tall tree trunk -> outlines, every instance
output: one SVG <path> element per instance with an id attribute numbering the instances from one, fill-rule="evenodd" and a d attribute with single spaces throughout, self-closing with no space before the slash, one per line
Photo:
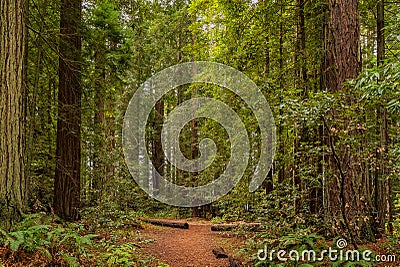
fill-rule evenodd
<path id="1" fill-rule="evenodd" d="M 105 57 L 104 53 L 105 49 L 102 44 L 99 49 L 96 53 L 95 58 L 95 68 L 97 76 L 95 82 L 95 105 L 96 105 L 94 117 L 94 142 L 93 165 L 94 170 L 93 173 L 93 177 L 91 177 L 92 182 L 91 203 L 96 205 L 100 199 L 102 195 L 104 179 L 106 171 L 105 168 L 105 158 L 106 154 L 105 143 L 105 89 L 104 87 L 106 75 L 105 72 Z"/>
<path id="2" fill-rule="evenodd" d="M 191 157 L 193 160 L 197 159 L 199 155 L 198 136 L 198 122 L 196 118 L 194 118 L 191 122 Z M 195 206 L 192 210 L 192 217 L 199 217 L 201 213 L 204 213 L 204 208 L 210 208 L 210 204 L 206 204 L 208 205 L 202 206 L 200 210 L 196 207 Z M 199 173 L 195 172 L 191 172 L 190 174 L 191 180 L 191 184 L 193 187 L 196 183 L 197 178 Z M 198 88 L 194 87 L 194 91 L 192 94 L 192 98 L 198 97 L 197 96 L 197 89 Z M 194 167 L 197 168 L 197 166 Z"/>
<path id="3" fill-rule="evenodd" d="M 264 61 L 263 68 L 264 82 L 267 83 L 270 75 L 270 60 L 271 62 L 270 56 L 271 52 L 270 51 L 270 43 L 269 30 L 270 24 L 268 16 L 268 12 L 267 0 L 262 0 L 263 10 L 263 14 L 264 14 L 263 18 L 264 28 L 267 33 L 265 37 L 264 50 Z M 262 185 L 263 189 L 265 189 L 266 193 L 269 193 L 273 191 L 273 172 L 274 166 L 271 166 L 271 168 L 268 173 L 267 177 L 265 180 Z"/>
<path id="4" fill-rule="evenodd" d="M 299 55 L 299 61 L 298 59 L 299 66 L 297 66 L 299 75 L 298 76 L 300 83 L 301 88 L 303 88 L 303 95 L 306 96 L 308 92 L 307 89 L 307 82 L 308 78 L 307 73 L 307 68 L 305 51 L 306 47 L 305 22 L 305 14 L 304 10 L 305 6 L 305 1 L 303 0 L 296 0 L 297 2 L 297 6 L 298 10 L 297 19 L 298 23 L 297 28 L 297 38 L 296 38 L 298 50 L 296 54 L 298 53 Z"/>
<path id="5" fill-rule="evenodd" d="M 295 59 L 295 73 L 296 71 L 295 80 L 296 78 L 295 84 L 300 86 L 299 87 L 303 90 L 300 96 L 304 99 L 307 95 L 307 71 L 305 59 L 305 48 L 306 44 L 305 39 L 305 31 L 304 0 L 296 0 L 297 10 L 297 28 Z M 294 162 L 292 170 L 293 170 L 293 179 L 294 189 L 301 193 L 302 189 L 302 182 L 299 176 L 299 166 L 304 160 L 300 155 L 300 143 L 309 141 L 306 139 L 308 130 L 305 125 L 298 125 L 298 121 L 295 121 L 294 130 L 294 141 L 293 148 Z M 301 201 L 301 196 L 295 198 L 294 203 L 296 213 L 300 211 Z"/>
<path id="6" fill-rule="evenodd" d="M 282 120 L 278 125 L 278 148 L 279 162 L 278 179 L 278 183 L 282 183 L 285 178 L 285 139 L 283 135 L 284 130 L 282 124 Z M 280 3 L 280 11 L 281 19 L 279 27 L 279 88 L 281 91 L 279 98 L 279 103 L 282 103 L 283 99 L 282 96 L 284 88 L 283 77 L 283 60 L 284 62 L 283 55 L 283 33 L 284 35 L 283 28 L 283 3 Z M 280 118 L 284 117 L 283 116 L 283 112 L 280 108 L 279 113 Z"/>
<path id="7" fill-rule="evenodd" d="M 388 113 L 382 102 L 378 107 L 377 120 L 379 127 L 379 146 L 377 149 L 377 159 L 379 160 L 378 165 L 375 186 L 379 187 L 375 191 L 375 209 L 378 211 L 375 219 L 376 223 L 376 230 L 380 229 L 384 230 L 385 222 L 388 222 L 387 229 L 390 234 L 393 230 L 392 221 L 392 210 L 391 187 L 391 180 L 386 168 L 386 162 L 388 162 L 388 146 L 389 142 L 388 127 Z M 384 0 L 378 0 L 377 5 L 377 63 L 378 67 L 383 64 L 385 57 L 385 36 L 384 31 L 385 23 Z"/>
<path id="8" fill-rule="evenodd" d="M 384 26 L 385 22 L 384 15 L 384 0 L 378 0 L 377 3 L 377 66 L 381 65 L 385 57 L 385 45 Z"/>
<path id="9" fill-rule="evenodd" d="M 80 142 L 81 120 L 81 84 L 80 79 L 81 43 L 80 30 L 81 12 L 82 4 L 81 0 L 61 0 L 60 42 L 59 49 L 60 50 L 59 67 L 58 117 L 57 128 L 56 166 L 54 186 L 54 211 L 62 218 L 66 220 L 75 220 L 79 218 L 78 210 L 80 203 L 80 169 L 81 163 Z"/>
<path id="10" fill-rule="evenodd" d="M 371 203 L 368 203 L 367 187 L 364 180 L 359 149 L 350 145 L 339 145 L 338 131 L 348 131 L 348 135 L 356 135 L 358 131 L 349 128 L 349 119 L 339 117 L 339 110 L 332 110 L 330 114 L 332 120 L 329 124 L 325 121 L 326 128 L 328 132 L 327 144 L 330 148 L 331 156 L 329 163 L 332 174 L 328 180 L 327 190 L 328 198 L 327 223 L 331 223 L 336 235 L 345 236 L 357 248 L 357 243 L 374 240 L 372 232 Z M 359 42 L 360 30 L 357 0 L 328 0 L 329 12 L 330 11 L 327 43 L 325 79 L 326 85 L 331 93 L 341 92 L 346 79 L 356 78 L 361 69 L 361 63 L 359 53 Z M 351 95 L 347 95 L 343 101 L 351 106 L 354 101 Z"/>
<path id="11" fill-rule="evenodd" d="M 164 154 L 161 139 L 162 129 L 164 117 L 164 100 L 160 100 L 156 102 L 155 109 L 154 125 L 153 146 L 153 158 L 155 167 L 158 173 L 162 176 L 164 175 Z M 153 175 L 153 187 L 155 190 L 155 194 L 157 194 L 157 190 L 159 190 L 159 181 L 156 175 Z"/>
<path id="12" fill-rule="evenodd" d="M 25 209 L 28 186 L 24 171 L 24 133 L 25 119 L 24 98 L 25 94 L 26 40 L 25 13 L 26 0 L 1 0 L 0 11 L 0 77 L 1 81 L 0 94 L 0 206 L 0 227 L 10 229 L 14 222 L 18 221 Z"/>
<path id="13" fill-rule="evenodd" d="M 356 78 L 361 69 L 361 65 L 359 53 L 359 43 L 360 29 L 358 9 L 358 2 L 355 0 L 328 0 L 330 14 L 328 28 L 328 32 L 326 58 L 327 67 L 325 75 L 325 80 L 327 88 L 333 93 L 340 90 L 347 79 Z"/>

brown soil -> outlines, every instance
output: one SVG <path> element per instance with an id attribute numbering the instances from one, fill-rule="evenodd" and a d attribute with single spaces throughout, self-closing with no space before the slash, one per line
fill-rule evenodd
<path id="1" fill-rule="evenodd" d="M 166 227 L 150 226 L 140 233 L 147 238 L 154 239 L 155 241 L 147 244 L 145 248 L 149 254 L 153 256 L 172 267 L 228 267 L 229 263 L 228 259 L 216 259 L 212 251 L 214 249 L 220 247 L 224 238 L 217 233 L 210 231 L 211 223 L 207 222 L 200 221 L 196 222 L 189 222 L 189 229 L 178 229 Z M 232 255 L 231 251 L 224 248 L 228 255 Z"/>

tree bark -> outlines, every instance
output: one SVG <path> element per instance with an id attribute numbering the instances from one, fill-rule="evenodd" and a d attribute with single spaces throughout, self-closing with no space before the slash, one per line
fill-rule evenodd
<path id="1" fill-rule="evenodd" d="M 162 176 L 164 175 L 164 153 L 161 140 L 162 129 L 163 125 L 164 115 L 164 100 L 160 100 L 156 102 L 155 109 L 154 127 L 153 144 L 153 158 L 155 167 L 158 173 Z M 153 175 L 153 188 L 156 195 L 159 189 L 159 181 L 156 175 Z"/>
<path id="2" fill-rule="evenodd" d="M 378 0 L 377 3 L 377 62 L 378 66 L 381 65 L 384 59 L 385 55 L 385 43 L 384 26 L 385 22 L 384 13 L 384 0 Z"/>
<path id="3" fill-rule="evenodd" d="M 95 99 L 94 128 L 94 141 L 93 164 L 94 171 L 93 172 L 91 191 L 91 203 L 95 205 L 101 198 L 103 189 L 104 179 L 106 173 L 105 162 L 106 149 L 105 148 L 105 90 L 104 86 L 106 77 L 105 70 L 105 57 L 104 53 L 105 49 L 105 39 L 96 52 L 95 59 L 96 80 L 95 81 Z"/>
<path id="4" fill-rule="evenodd" d="M 361 243 L 375 240 L 372 232 L 371 205 L 368 201 L 368 193 L 365 185 L 360 155 L 360 149 L 349 144 L 345 145 L 339 143 L 338 132 L 346 132 L 350 135 L 358 134 L 357 130 L 351 128 L 349 119 L 342 116 L 338 110 L 332 109 L 330 112 L 331 122 L 324 121 L 328 133 L 327 142 L 331 156 L 328 162 L 331 173 L 327 186 L 328 205 L 326 207 L 326 224 L 332 224 L 333 234 L 344 236 L 357 248 L 357 243 Z M 328 0 L 329 16 L 325 61 L 325 79 L 327 89 L 332 93 L 343 91 L 346 95 L 343 101 L 350 106 L 354 103 L 353 97 L 344 91 L 343 87 L 346 80 L 356 78 L 361 70 L 361 65 L 359 44 L 360 28 L 357 0 Z"/>
<path id="5" fill-rule="evenodd" d="M 1 81 L 0 94 L 0 206 L 0 227 L 10 229 L 13 224 L 21 218 L 21 214 L 24 212 L 27 195 L 28 185 L 24 170 L 24 135 L 25 119 L 24 98 L 25 94 L 26 40 L 25 11 L 26 5 L 26 0 L 1 0 L 0 11 L 0 77 Z"/>
<path id="6" fill-rule="evenodd" d="M 185 223 L 181 222 L 176 222 L 163 220 L 147 219 L 141 219 L 145 222 L 155 225 L 169 227 L 175 228 L 188 229 L 189 227 L 189 225 L 186 221 Z"/>
<path id="7" fill-rule="evenodd" d="M 340 90 L 347 79 L 356 78 L 361 69 L 361 64 L 359 52 L 359 43 L 360 29 L 358 9 L 358 2 L 355 0 L 328 0 L 330 14 L 328 28 L 328 34 L 325 60 L 326 64 L 325 75 L 325 85 L 333 93 Z"/>
<path id="8" fill-rule="evenodd" d="M 386 162 L 388 162 L 388 146 L 389 142 L 388 127 L 388 113 L 383 103 L 380 103 L 377 114 L 377 121 L 379 125 L 379 146 L 377 149 L 377 158 L 379 161 L 377 165 L 375 186 L 379 187 L 375 191 L 375 208 L 377 211 L 375 219 L 377 229 L 384 229 L 386 221 L 388 223 L 387 228 L 389 233 L 392 233 L 393 229 L 392 222 L 392 217 L 391 180 L 386 167 Z M 377 67 L 381 66 L 384 62 L 385 56 L 385 35 L 384 33 L 385 21 L 384 0 L 379 0 L 377 3 Z"/>
<path id="9" fill-rule="evenodd" d="M 279 184 L 283 182 L 286 176 L 285 156 L 284 156 L 286 148 L 285 139 L 283 135 L 284 130 L 281 121 L 278 125 L 278 154 L 279 161 L 278 172 L 278 182 Z M 283 65 L 284 61 L 283 54 L 283 34 L 284 36 L 283 27 L 283 3 L 280 3 L 280 11 L 281 19 L 279 27 L 279 83 L 279 87 L 282 91 L 284 86 L 283 71 L 284 73 Z M 279 115 L 281 119 L 283 117 L 283 113 L 282 109 L 279 109 Z M 282 96 L 282 92 L 279 97 L 279 102 L 282 103 L 283 101 Z"/>
<path id="10" fill-rule="evenodd" d="M 58 119 L 57 125 L 56 166 L 54 186 L 54 210 L 57 215 L 66 220 L 75 220 L 79 218 L 78 210 L 80 203 L 80 169 L 81 163 L 80 142 L 81 120 L 81 83 L 80 79 L 81 43 L 80 30 L 81 12 L 82 4 L 81 0 L 61 0 L 61 10 L 60 33 L 61 35 L 59 48 L 60 52 L 59 65 Z"/>

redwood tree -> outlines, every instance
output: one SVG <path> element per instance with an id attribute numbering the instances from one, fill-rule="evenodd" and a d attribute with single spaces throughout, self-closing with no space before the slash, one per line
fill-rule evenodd
<path id="1" fill-rule="evenodd" d="M 26 56 L 25 43 L 26 39 L 25 16 L 25 0 L 1 0 L 0 11 L 0 77 L 1 81 L 0 86 L 0 130 L 0 226 L 9 229 L 15 221 L 19 219 L 24 210 L 28 184 L 24 171 L 24 128 L 25 114 L 23 106 L 23 100 L 25 93 L 25 76 Z"/>
<path id="2" fill-rule="evenodd" d="M 324 84 L 330 93 L 342 93 L 342 107 L 348 107 L 344 110 L 332 109 L 329 115 L 331 119 L 328 123 L 324 120 L 328 134 L 327 139 L 328 150 L 331 156 L 328 162 L 331 172 L 328 178 L 327 193 L 328 202 L 325 207 L 326 221 L 330 224 L 334 234 L 346 237 L 354 245 L 361 242 L 373 240 L 374 236 L 372 208 L 368 186 L 369 182 L 362 162 L 361 153 L 362 145 L 356 141 L 352 143 L 347 137 L 359 135 L 361 130 L 353 126 L 351 116 L 357 115 L 356 111 L 350 109 L 356 101 L 344 86 L 347 79 L 352 79 L 357 77 L 361 69 L 359 38 L 360 30 L 358 0 L 328 0 L 329 16 L 327 27 L 325 66 Z M 343 140 L 344 135 L 347 141 Z"/>
<path id="3" fill-rule="evenodd" d="M 80 72 L 81 50 L 81 40 L 79 28 L 80 26 L 82 4 L 81 0 L 61 0 L 61 8 L 59 57 L 59 78 L 58 107 L 57 137 L 56 154 L 56 166 L 54 188 L 54 211 L 62 218 L 68 220 L 74 220 L 78 218 L 78 210 L 80 203 L 80 169 L 81 163 L 80 142 L 81 120 L 81 91 Z"/>

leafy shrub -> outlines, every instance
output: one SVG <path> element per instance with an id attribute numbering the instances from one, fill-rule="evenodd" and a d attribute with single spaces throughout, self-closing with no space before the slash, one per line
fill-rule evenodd
<path id="1" fill-rule="evenodd" d="M 134 266 L 135 262 L 130 259 L 134 256 L 132 252 L 135 248 L 136 244 L 132 242 L 128 242 L 123 244 L 119 246 L 112 245 L 108 246 L 107 251 L 102 257 L 106 260 L 107 266 L 123 265 L 124 266 Z"/>
<path id="2" fill-rule="evenodd" d="M 52 223 L 49 216 L 42 214 L 26 215 L 23 221 L 22 221 L 14 227 L 13 231 L 9 232 L 0 229 L 0 243 L 9 248 L 14 252 L 18 251 L 20 249 L 29 252 L 40 252 L 50 260 L 54 260 L 58 255 L 62 255 L 65 261 L 71 266 L 79 266 L 80 257 L 83 255 L 88 256 L 87 250 L 92 244 L 92 238 L 98 236 L 93 234 L 81 234 L 84 228 L 83 225 L 75 224 L 70 224 L 65 226 Z"/>

